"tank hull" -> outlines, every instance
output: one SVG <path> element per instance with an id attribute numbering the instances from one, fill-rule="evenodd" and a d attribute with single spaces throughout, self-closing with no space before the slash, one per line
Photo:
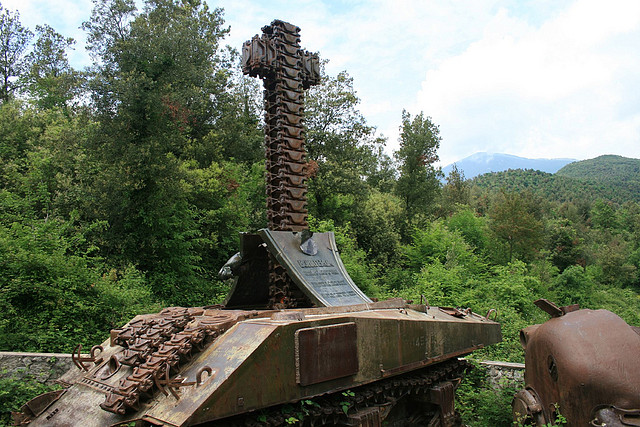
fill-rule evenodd
<path id="1" fill-rule="evenodd" d="M 109 341 L 104 343 L 101 363 L 94 363 L 85 371 L 70 372 L 62 379 L 71 385 L 65 393 L 32 422 L 33 426 L 117 425 L 135 420 L 144 420 L 150 424 L 176 426 L 196 425 L 289 402 L 294 402 L 360 386 L 436 364 L 500 341 L 500 328 L 497 323 L 471 313 L 462 318 L 453 316 L 436 307 L 410 306 L 399 300 L 349 306 L 278 311 L 246 312 L 248 319 L 239 321 L 180 366 L 180 381 L 188 386 L 171 388 L 165 396 L 160 386 L 148 401 L 140 401 L 138 411 L 131 407 L 123 415 L 102 410 L 99 406 L 109 392 L 132 373 L 132 368 L 124 365 L 109 379 L 99 378 L 111 358 L 123 353 L 124 348 Z M 217 316 L 220 310 L 208 310 L 202 316 Z"/>

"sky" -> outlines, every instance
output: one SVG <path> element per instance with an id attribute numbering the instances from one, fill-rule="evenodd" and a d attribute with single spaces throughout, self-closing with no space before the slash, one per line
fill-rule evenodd
<path id="1" fill-rule="evenodd" d="M 326 71 L 332 76 L 345 69 L 353 78 L 355 90 L 361 100 L 360 109 L 369 123 L 388 139 L 387 151 L 390 155 L 397 148 L 402 111 L 406 110 L 413 116 L 422 112 L 439 126 L 442 139 L 438 153 L 443 166 L 478 152 L 504 153 L 531 158 L 569 158 L 583 160 L 610 153 L 640 159 L 640 0 L 378 0 L 296 0 L 208 0 L 209 7 L 223 7 L 226 24 L 231 31 L 225 42 L 237 49 L 273 19 L 281 19 L 301 27 L 301 46 L 329 60 Z M 91 0 L 0 0 L 5 9 L 19 11 L 22 24 L 34 30 L 36 25 L 46 23 L 63 35 L 77 39 L 77 48 L 70 57 L 73 65 L 80 69 L 90 63 L 84 49 L 85 36 L 79 25 L 91 16 Z"/>

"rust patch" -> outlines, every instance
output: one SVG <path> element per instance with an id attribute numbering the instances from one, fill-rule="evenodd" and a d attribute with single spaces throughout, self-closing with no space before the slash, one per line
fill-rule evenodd
<path id="1" fill-rule="evenodd" d="M 357 344 L 357 331 L 355 322 L 336 325 L 301 329 L 295 332 L 296 372 L 296 379 L 299 384 L 304 386 L 318 383 L 355 374 L 359 371 Z"/>

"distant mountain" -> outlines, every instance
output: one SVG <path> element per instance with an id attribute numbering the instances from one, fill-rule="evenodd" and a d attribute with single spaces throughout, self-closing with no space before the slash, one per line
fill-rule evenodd
<path id="1" fill-rule="evenodd" d="M 591 159 L 572 163 L 565 166 L 554 174 L 529 169 L 494 172 L 480 175 L 471 180 L 472 185 L 491 191 L 504 190 L 510 192 L 516 192 L 529 191 L 547 200 L 562 201 L 593 201 L 600 199 L 621 203 L 628 201 L 640 202 L 640 159 L 632 159 L 619 156 L 606 155 Z"/>
<path id="2" fill-rule="evenodd" d="M 472 155 L 454 163 L 459 170 L 463 172 L 466 179 L 470 179 L 486 173 L 505 171 L 511 169 L 530 169 L 550 173 L 555 173 L 566 165 L 576 160 L 574 159 L 530 159 L 506 154 L 490 153 L 481 152 Z M 453 168 L 453 163 L 443 168 L 443 172 L 446 177 Z"/>

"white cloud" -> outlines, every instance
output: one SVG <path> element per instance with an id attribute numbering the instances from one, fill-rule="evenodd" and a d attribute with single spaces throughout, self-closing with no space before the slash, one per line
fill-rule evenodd
<path id="1" fill-rule="evenodd" d="M 636 110 L 624 117 L 619 113 L 620 103 L 639 82 L 640 64 L 634 52 L 616 49 L 616 43 L 631 39 L 636 50 L 640 41 L 640 2 L 608 2 L 579 1 L 537 28 L 501 10 L 489 22 L 482 38 L 470 44 L 464 52 L 448 58 L 427 72 L 416 104 L 440 123 L 444 141 L 440 157 L 447 163 L 485 149 L 530 157 L 564 157 L 587 158 L 609 153 L 640 157 L 640 133 L 637 97 L 629 108 Z"/>
<path id="2" fill-rule="evenodd" d="M 610 152 L 631 157 L 640 157 L 640 91 L 635 90 L 640 84 L 640 1 L 631 0 L 541 0 L 526 2 L 515 0 L 346 0 L 303 0 L 296 2 L 285 0 L 225 0 L 219 2 L 209 1 L 210 7 L 223 6 L 231 33 L 225 42 L 237 48 L 275 18 L 286 20 L 301 27 L 302 46 L 330 60 L 327 70 L 332 75 L 346 69 L 354 79 L 355 88 L 362 101 L 362 110 L 369 122 L 389 137 L 388 150 L 396 148 L 402 108 L 416 114 L 422 111 L 440 125 L 443 138 L 440 155 L 444 165 L 478 151 L 504 152 L 532 157 L 570 157 L 587 158 Z M 90 0 L 2 0 L 6 9 L 20 9 L 22 22 L 33 29 L 37 23 L 47 23 L 64 35 L 78 39 L 77 52 L 71 59 L 86 66 L 89 60 L 84 52 L 84 34 L 78 28 L 82 21 L 89 19 L 92 5 Z"/>

